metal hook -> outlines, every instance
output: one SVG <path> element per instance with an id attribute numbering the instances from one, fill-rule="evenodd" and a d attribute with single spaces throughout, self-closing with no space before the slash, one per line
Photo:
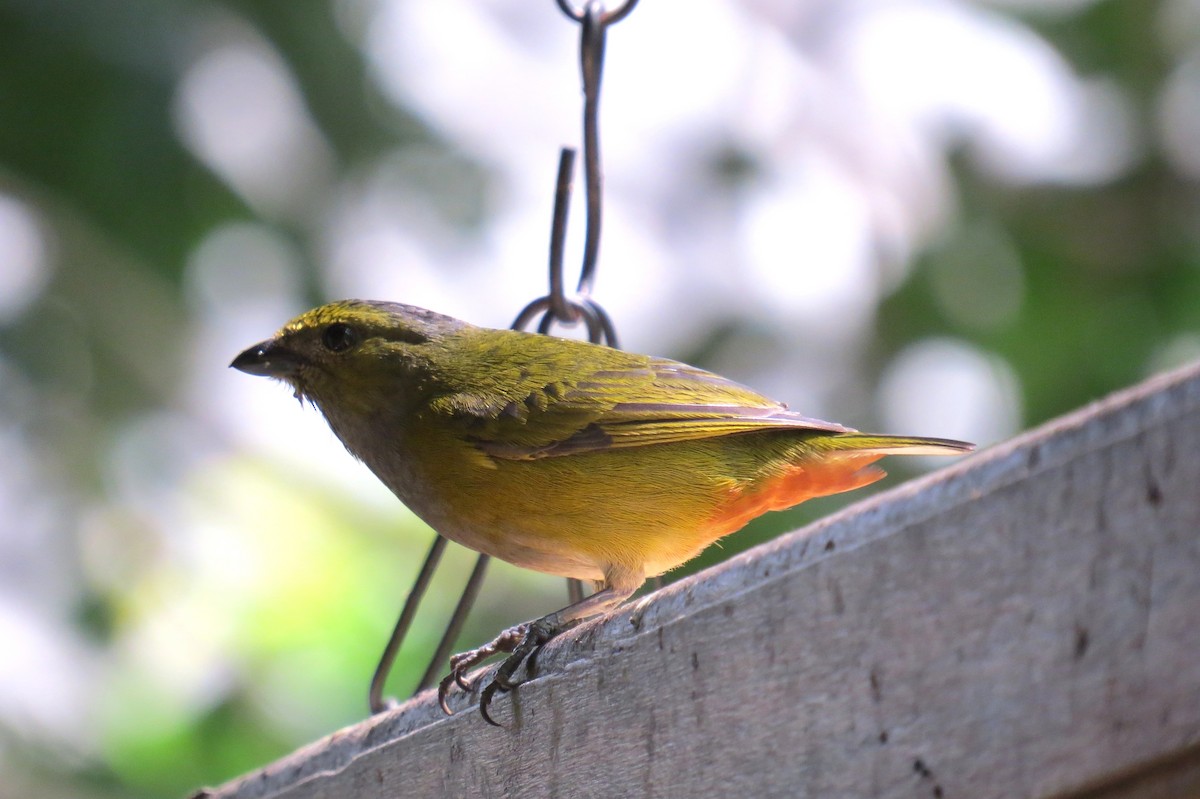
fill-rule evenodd
<path id="1" fill-rule="evenodd" d="M 540 314 L 537 331 L 548 334 L 556 323 L 570 325 L 585 322 L 590 342 L 618 348 L 614 325 L 607 313 L 590 295 L 598 259 L 602 210 L 602 175 L 599 144 L 598 107 L 607 28 L 627 17 L 639 0 L 627 0 L 618 7 L 606 12 L 600 0 L 587 0 L 579 11 L 566 0 L 555 0 L 559 8 L 569 18 L 581 25 L 580 59 L 584 96 L 583 130 L 584 174 L 587 205 L 584 252 L 575 298 L 567 297 L 563 274 L 564 251 L 576 151 L 564 147 L 560 154 L 551 231 L 549 293 L 528 304 L 518 315 L 511 328 L 522 331 Z M 385 681 L 447 541 L 437 535 L 371 681 L 369 701 L 372 712 L 381 712 L 391 704 L 383 696 Z M 428 669 L 417 687 L 418 692 L 431 684 L 439 663 L 447 657 L 481 586 L 489 557 L 481 554 Z M 582 584 L 577 580 L 567 580 L 572 603 L 582 598 Z"/>
<path id="2" fill-rule="evenodd" d="M 404 606 L 371 680 L 369 691 L 369 707 L 372 713 L 378 713 L 388 709 L 391 702 L 384 698 L 385 683 L 422 598 L 446 546 L 447 540 L 440 535 L 435 535 L 434 541 L 405 602 Z"/>
<path id="3" fill-rule="evenodd" d="M 566 295 L 563 276 L 565 243 L 573 182 L 573 174 L 575 158 L 575 150 L 571 148 L 563 148 L 560 153 L 556 184 L 554 207 L 551 228 L 551 237 L 549 255 L 549 300 L 553 315 L 566 324 L 573 324 L 579 319 Z"/>
<path id="4" fill-rule="evenodd" d="M 487 567 L 490 561 L 490 555 L 480 554 L 456 607 L 424 674 L 418 684 L 415 694 L 435 684 L 452 652 L 454 644 L 458 637 L 481 588 Z"/>
<path id="5" fill-rule="evenodd" d="M 603 180 L 599 144 L 598 120 L 600 88 L 606 40 L 606 27 L 599 2 L 588 2 L 581 25 L 580 60 L 584 94 L 583 131 L 584 173 L 587 208 L 584 251 L 577 293 L 582 296 L 590 294 L 594 278 L 601 236 Z"/>
<path id="6" fill-rule="evenodd" d="M 617 348 L 618 344 L 614 326 L 606 311 L 587 294 L 594 272 L 595 260 L 590 261 L 591 269 L 581 276 L 580 292 L 577 299 L 567 298 L 563 277 L 564 243 L 569 210 L 575 150 L 565 147 L 560 154 L 551 231 L 549 272 L 550 293 L 534 300 L 522 309 L 512 324 L 512 329 L 519 330 L 525 329 L 540 314 L 538 333 L 548 333 L 556 322 L 570 325 L 582 320 L 588 325 L 589 341 Z M 599 229 L 598 221 L 589 231 Z"/>
<path id="7" fill-rule="evenodd" d="M 637 0 L 629 0 L 613 11 L 605 12 L 600 0 L 589 0 L 579 12 L 565 0 L 555 0 L 563 13 L 581 25 L 580 62 L 584 97 L 583 130 L 584 173 L 587 208 L 584 250 L 575 300 L 567 297 L 563 275 L 563 256 L 572 185 L 575 151 L 565 147 L 560 154 L 550 246 L 550 291 L 546 298 L 550 309 L 539 326 L 539 332 L 548 332 L 555 322 L 572 325 L 583 319 L 588 322 L 590 341 L 615 346 L 615 335 L 606 313 L 590 299 L 598 258 L 602 227 L 603 185 L 599 139 L 598 111 L 607 27 L 623 19 L 637 5 Z M 531 309 L 540 301 L 536 301 L 520 313 L 513 327 L 520 330 L 537 313 Z"/>

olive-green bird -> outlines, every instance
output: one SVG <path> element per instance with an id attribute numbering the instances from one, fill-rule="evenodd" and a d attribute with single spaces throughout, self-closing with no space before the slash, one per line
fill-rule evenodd
<path id="1" fill-rule="evenodd" d="M 405 505 L 442 535 L 469 548 L 541 572 L 596 582 L 597 593 L 541 619 L 506 630 L 493 643 L 454 658 L 440 693 L 443 706 L 451 680 L 467 687 L 465 671 L 495 652 L 512 652 L 482 693 L 480 707 L 486 719 L 492 694 L 512 687 L 512 675 L 525 657 L 560 631 L 617 607 L 650 577 L 672 569 L 766 511 L 789 508 L 808 499 L 863 487 L 885 475 L 873 462 L 888 454 L 951 455 L 972 451 L 972 444 L 944 439 L 864 434 L 837 424 L 806 417 L 728 379 L 683 363 L 550 336 L 478 327 L 428 310 L 402 304 L 351 300 L 320 306 L 290 321 L 273 338 L 245 350 L 231 364 L 246 373 L 279 378 L 321 410 L 335 434 Z"/>

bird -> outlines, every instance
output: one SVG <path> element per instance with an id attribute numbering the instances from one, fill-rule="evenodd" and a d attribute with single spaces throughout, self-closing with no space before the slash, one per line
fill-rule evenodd
<path id="1" fill-rule="evenodd" d="M 610 613 L 651 578 L 675 568 L 756 517 L 818 497 L 858 489 L 885 476 L 875 462 L 887 455 L 957 455 L 972 451 L 971 443 L 939 438 L 870 434 L 801 414 L 730 379 L 684 363 L 555 336 L 481 327 L 415 306 L 383 301 L 343 300 L 316 307 L 287 322 L 276 335 L 241 352 L 230 365 L 245 373 L 278 379 L 321 412 L 335 435 L 398 499 L 439 534 L 470 549 L 539 572 L 593 582 L 596 593 L 538 619 L 504 630 L 490 643 L 451 658 L 449 675 L 439 685 L 439 701 L 448 714 L 447 694 L 452 687 L 473 688 L 466 672 L 497 653 L 508 654 L 480 693 L 479 710 L 486 721 L 496 725 L 489 709 L 495 693 L 512 690 L 519 665 L 550 639 L 581 622 Z"/>

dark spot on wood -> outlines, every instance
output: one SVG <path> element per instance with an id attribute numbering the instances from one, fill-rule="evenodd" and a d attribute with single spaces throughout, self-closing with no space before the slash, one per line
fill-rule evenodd
<path id="1" fill-rule="evenodd" d="M 1075 625 L 1074 650 L 1074 659 L 1078 661 L 1084 657 L 1089 647 L 1090 642 L 1088 629 L 1080 625 Z"/>
<path id="2" fill-rule="evenodd" d="M 943 790 L 940 785 L 935 785 L 933 789 L 933 796 L 937 799 L 942 799 L 943 795 Z"/>
<path id="3" fill-rule="evenodd" d="M 884 745 L 888 743 L 889 737 L 888 732 L 886 730 L 879 732 L 879 737 L 878 739 L 880 744 Z"/>
<path id="4" fill-rule="evenodd" d="M 691 662 L 693 670 L 698 670 L 699 666 L 698 652 L 693 652 L 691 656 Z"/>
<path id="5" fill-rule="evenodd" d="M 835 542 L 832 540 L 828 540 L 824 546 L 824 551 L 829 552 L 834 551 L 835 547 Z"/>
<path id="6" fill-rule="evenodd" d="M 664 648 L 664 631 L 662 627 L 657 628 L 657 638 L 658 648 L 661 652 Z"/>
<path id="7" fill-rule="evenodd" d="M 655 743 L 657 725 L 655 714 L 651 710 L 646 739 L 646 755 L 648 762 L 654 759 L 656 751 L 656 741 Z"/>
<path id="8" fill-rule="evenodd" d="M 1156 506 L 1162 503 L 1163 497 L 1161 490 L 1157 484 L 1152 480 L 1147 483 L 1147 499 L 1150 504 Z"/>
<path id="9" fill-rule="evenodd" d="M 1040 463 L 1041 457 L 1041 451 L 1040 447 L 1035 447 L 1030 450 L 1027 460 L 1027 468 L 1034 471 Z"/>
<path id="10" fill-rule="evenodd" d="M 376 782 L 380 784 L 384 783 L 384 777 L 381 769 L 375 769 L 375 774 Z"/>
<path id="11" fill-rule="evenodd" d="M 882 696 L 881 681 L 874 669 L 873 668 L 869 674 L 869 679 L 871 690 L 873 700 L 877 703 L 881 702 Z"/>
<path id="12" fill-rule="evenodd" d="M 913 762 L 913 771 L 924 779 L 928 779 L 932 776 L 932 772 L 925 764 L 922 759 L 918 758 Z"/>
<path id="13" fill-rule="evenodd" d="M 723 612 L 726 617 L 732 617 L 734 614 L 734 608 L 732 604 L 727 603 L 723 607 Z"/>
<path id="14" fill-rule="evenodd" d="M 845 608 L 844 599 L 838 582 L 835 580 L 831 582 L 832 606 L 835 615 L 843 615 Z"/>

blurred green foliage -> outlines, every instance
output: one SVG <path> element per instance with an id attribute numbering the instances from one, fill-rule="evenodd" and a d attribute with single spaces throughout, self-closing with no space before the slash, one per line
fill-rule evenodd
<path id="1" fill-rule="evenodd" d="M 33 454 L 33 472 L 52 516 L 42 547 L 59 552 L 54 591 L 14 567 L 0 571 L 8 592 L 62 611 L 90 665 L 80 665 L 78 713 L 49 731 L 0 705 L 0 766 L 9 775 L 0 796 L 174 796 L 246 771 L 362 715 L 368 676 L 428 540 L 428 532 L 398 507 L 377 507 L 274 463 L 239 454 L 189 474 L 182 496 L 217 529 L 234 519 L 265 536 L 254 542 L 231 539 L 220 546 L 255 548 L 270 580 L 257 592 L 252 574 L 225 578 L 218 564 L 204 585 L 146 525 L 139 509 L 114 500 L 114 432 L 140 418 L 191 413 L 182 392 L 195 320 L 185 284 L 187 259 L 214 226 L 242 220 L 263 222 L 296 249 L 304 301 L 327 300 L 318 238 L 311 217 L 259 210 L 188 152 L 172 117 L 178 83 L 190 59 L 188 30 L 200 19 L 237 18 L 273 47 L 292 74 L 308 110 L 331 150 L 335 176 L 349 175 L 387 153 L 417 145 L 457 166 L 462 194 L 481 194 L 489 176 L 406 110 L 379 96 L 361 52 L 338 30 L 335 3 L 302 0 L 281 4 L 228 1 L 218 6 L 191 0 L 6 0 L 0 7 L 0 191 L 36 208 L 56 265 L 20 312 L 0 319 L 0 413 Z M 951 158 L 958 215 L 878 308 L 859 370 L 871 375 L 910 344 L 929 336 L 955 336 L 1004 359 L 1018 378 L 1025 425 L 1036 424 L 1200 353 L 1200 193 L 1195 175 L 1185 175 L 1151 144 L 1118 180 L 1095 185 L 1011 185 L 984 174 L 965 156 Z M 1139 0 L 1109 0 L 1023 18 L 1082 72 L 1102 74 L 1125 91 L 1140 122 L 1150 128 L 1161 89 L 1176 61 L 1155 23 L 1159 5 Z M 559 581 L 498 566 L 464 639 L 477 640 L 513 620 L 542 614 L 560 590 Z M 441 576 L 406 650 L 393 683 L 401 693 L 417 678 L 459 589 L 455 576 Z M 1016 258 L 1023 274 L 1023 299 L 1016 314 L 991 325 L 969 310 L 981 276 L 999 258 Z M 697 569 L 845 504 L 839 497 L 761 520 L 688 566 Z M 207 619 L 235 654 L 189 651 L 133 655 L 148 646 L 183 646 L 196 619 Z M 757 320 L 736 318 L 679 356 L 703 363 L 730 338 L 762 336 Z M 489 211 L 485 201 L 455 205 L 437 179 L 418 187 L 458 225 L 478 226 Z M 153 669 L 193 658 L 221 669 L 190 678 L 191 694 L 174 695 Z M 714 186 L 753 179 L 754 157 L 713 159 Z M 123 531 L 128 547 L 91 553 L 87 529 L 92 523 Z M 175 608 L 164 631 L 130 634 L 165 605 Z M 458 551 L 446 572 L 463 574 L 471 557 Z M 17 537 L 20 519 L 8 518 L 0 535 Z"/>

